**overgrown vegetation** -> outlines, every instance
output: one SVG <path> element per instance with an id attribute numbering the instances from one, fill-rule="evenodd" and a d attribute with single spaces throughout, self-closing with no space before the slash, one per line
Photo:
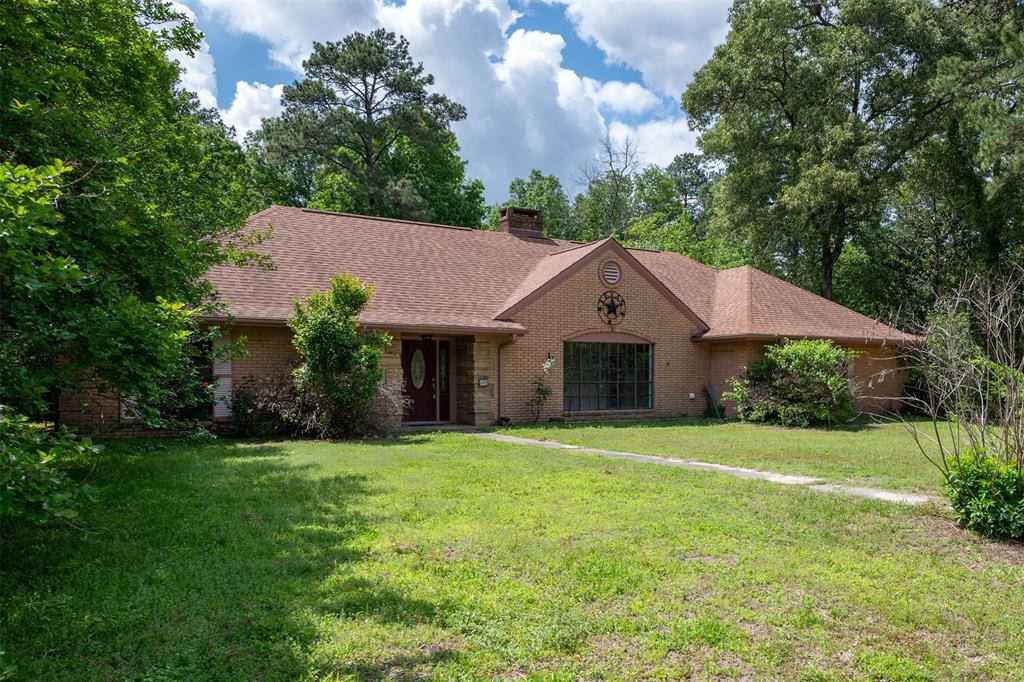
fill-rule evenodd
<path id="1" fill-rule="evenodd" d="M 60 461 L 75 451 L 64 435 L 43 438 L 22 429 L 20 415 L 44 420 L 53 416 L 55 396 L 67 390 L 131 396 L 137 412 L 150 423 L 161 423 L 191 389 L 199 389 L 192 356 L 216 330 L 199 330 L 198 314 L 216 309 L 204 274 L 216 264 L 246 265 L 254 260 L 247 247 L 260 237 L 242 232 L 246 216 L 259 207 L 245 154 L 213 111 L 201 110 L 194 95 L 180 91 L 180 68 L 169 56 L 173 50 L 193 54 L 202 38 L 184 14 L 163 2 L 112 0 L 61 2 L 14 0 L 0 4 L 0 293 L 0 406 L 16 455 L 7 460 L 9 480 L 47 479 L 65 491 L 71 485 L 60 472 Z M 59 504 L 37 508 L 64 515 Z"/>
<path id="2" fill-rule="evenodd" d="M 829 340 L 785 340 L 782 344 L 765 346 L 762 360 L 750 364 L 744 377 L 730 379 L 731 390 L 724 393 L 723 398 L 736 401 L 738 417 L 744 421 L 759 422 L 804 427 L 842 422 L 853 417 L 854 394 L 849 376 L 851 363 L 856 353 Z"/>
<path id="3" fill-rule="evenodd" d="M 337 438 L 381 433 L 396 426 L 405 406 L 401 388 L 386 381 L 380 363 L 382 352 L 391 339 L 383 332 L 359 330 L 357 318 L 369 301 L 373 289 L 349 275 L 337 275 L 326 292 L 315 291 L 305 302 L 296 302 L 294 316 L 289 323 L 300 362 L 290 375 L 274 374 L 254 379 L 240 385 L 233 396 L 232 413 L 241 431 L 248 433 L 286 433 L 324 438 Z"/>
<path id="4" fill-rule="evenodd" d="M 1018 539 L 1024 538 L 1024 266 L 1017 265 L 1000 275 L 972 278 L 956 291 L 942 297 L 922 331 L 925 342 L 910 349 L 913 364 L 920 378 L 920 394 L 911 398 L 915 406 L 930 417 L 931 427 L 925 430 L 912 425 L 911 431 L 925 454 L 946 478 L 948 495 L 962 525 L 986 535 Z"/>

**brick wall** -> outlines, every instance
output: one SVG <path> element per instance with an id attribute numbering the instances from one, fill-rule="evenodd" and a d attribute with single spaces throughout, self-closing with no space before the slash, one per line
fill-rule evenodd
<path id="1" fill-rule="evenodd" d="M 289 369 L 297 359 L 297 355 L 292 344 L 292 331 L 283 326 L 238 326 L 232 329 L 232 340 L 244 337 L 244 347 L 247 352 L 247 356 L 232 359 L 232 374 L 233 384 L 237 385 L 250 377 L 258 377 Z"/>
<path id="2" fill-rule="evenodd" d="M 761 341 L 748 341 L 744 342 L 713 343 L 709 345 L 709 371 L 708 382 L 712 387 L 716 398 L 728 417 L 736 416 L 736 405 L 734 401 L 724 400 L 722 397 L 725 391 L 729 390 L 729 379 L 736 377 L 741 377 L 745 374 L 747 366 L 761 357 L 762 350 L 765 344 Z"/>
<path id="3" fill-rule="evenodd" d="M 121 401 L 119 397 L 99 391 L 95 385 L 85 385 L 79 390 L 61 392 L 58 402 L 59 423 L 81 433 L 93 432 L 104 433 L 115 430 L 120 427 Z"/>
<path id="4" fill-rule="evenodd" d="M 538 376 L 549 353 L 558 361 L 546 380 L 552 391 L 540 418 L 563 417 L 563 343 L 583 334 L 613 331 L 634 335 L 653 345 L 654 380 L 653 409 L 636 412 L 576 413 L 588 418 L 603 417 L 700 415 L 706 407 L 702 389 L 708 373 L 708 351 L 706 346 L 690 341 L 696 327 L 661 293 L 627 263 L 616 257 L 622 271 L 620 282 L 614 287 L 608 287 L 600 278 L 600 268 L 608 259 L 596 258 L 516 314 L 515 319 L 527 328 L 528 332 L 503 348 L 502 414 L 516 422 L 533 418 L 527 403 L 533 393 L 532 381 Z M 625 300 L 625 319 L 611 329 L 598 314 L 598 299 L 608 288 L 618 291 Z"/>
<path id="5" fill-rule="evenodd" d="M 899 409 L 906 379 L 906 371 L 901 360 L 901 351 L 896 347 L 861 344 L 843 344 L 859 353 L 854 362 L 853 381 L 856 398 L 855 407 L 859 412 L 878 413 Z"/>

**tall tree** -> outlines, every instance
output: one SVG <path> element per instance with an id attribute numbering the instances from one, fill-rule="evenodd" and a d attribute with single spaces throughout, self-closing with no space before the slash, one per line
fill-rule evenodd
<path id="1" fill-rule="evenodd" d="M 304 62 L 305 78 L 285 88 L 282 100 L 285 109 L 281 116 L 266 120 L 257 138 L 263 141 L 269 164 L 292 171 L 297 181 L 308 178 L 308 160 L 314 160 L 313 191 L 309 200 L 318 206 L 391 217 L 440 220 L 450 208 L 450 194 L 476 205 L 455 213 L 461 224 L 478 225 L 484 209 L 474 184 L 465 182 L 464 169 L 450 126 L 466 117 L 465 107 L 430 89 L 435 79 L 411 58 L 407 40 L 381 28 L 368 34 L 353 33 L 339 42 L 315 43 L 311 56 Z"/>
<path id="2" fill-rule="evenodd" d="M 11 0 L 0 5 L 0 90 L 0 157 L 3 161 L 0 224 L 0 367 L 0 403 L 27 413 L 39 408 L 45 391 L 95 382 L 138 397 L 143 406 L 160 401 L 190 364 L 189 341 L 199 336 L 194 313 L 212 305 L 212 291 L 203 278 L 212 264 L 246 261 L 244 219 L 259 203 L 247 186 L 249 171 L 244 153 L 212 113 L 199 111 L 194 97 L 179 92 L 179 68 L 167 55 L 169 50 L 195 51 L 200 37 L 185 17 L 164 2 L 117 0 L 54 3 L 41 0 Z M 40 214 L 30 206 L 45 202 L 51 210 Z"/>
<path id="3" fill-rule="evenodd" d="M 708 215 L 712 186 L 715 179 L 715 173 L 709 169 L 707 159 L 700 153 L 686 152 L 675 156 L 665 170 L 672 180 L 679 200 L 689 213 L 692 221 L 701 233 L 705 227 Z"/>
<path id="4" fill-rule="evenodd" d="M 571 230 L 570 202 L 558 177 L 554 175 L 546 175 L 536 168 L 530 171 L 528 178 L 514 178 L 509 185 L 509 199 L 501 204 L 491 207 L 488 215 L 487 224 L 489 229 L 497 229 L 499 217 L 499 208 L 506 206 L 513 206 L 543 211 L 545 231 L 550 236 L 567 238 Z"/>
<path id="5" fill-rule="evenodd" d="M 635 214 L 620 238 L 627 244 L 636 247 L 678 252 L 705 264 L 721 268 L 738 266 L 745 263 L 741 248 L 722 236 L 708 232 L 700 222 L 707 212 L 710 175 L 703 170 L 700 155 L 678 155 L 665 169 L 651 164 L 636 176 L 632 200 Z"/>
<path id="6" fill-rule="evenodd" d="M 834 298 L 834 271 L 846 245 L 880 221 L 885 197 L 898 181 L 909 154 L 934 132 L 951 98 L 930 87 L 942 58 L 954 53 L 959 39 L 944 28 L 948 14 L 925 0 L 869 0 L 804 3 L 796 0 L 737 0 L 730 12 L 731 31 L 684 92 L 682 103 L 694 126 L 701 131 L 700 147 L 727 168 L 716 188 L 716 221 L 722 229 L 742 233 L 763 266 L 777 269 L 781 260 L 797 271 L 816 267 L 819 291 L 825 298 Z"/>
<path id="7" fill-rule="evenodd" d="M 633 201 L 634 185 L 640 162 L 638 149 L 635 141 L 629 138 L 619 141 L 606 134 L 599 142 L 598 151 L 582 165 L 579 174 L 579 183 L 585 187 L 585 191 L 575 197 L 573 209 L 573 238 L 587 240 L 599 239 L 622 234 L 635 214 Z"/>

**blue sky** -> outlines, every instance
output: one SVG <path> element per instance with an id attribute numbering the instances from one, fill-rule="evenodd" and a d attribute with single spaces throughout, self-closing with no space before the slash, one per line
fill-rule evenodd
<path id="1" fill-rule="evenodd" d="M 638 145 L 645 162 L 665 164 L 677 153 L 694 149 L 696 140 L 678 107 L 681 90 L 727 32 L 725 1 L 642 0 L 631 2 L 576 0 L 526 2 L 499 0 L 408 0 L 399 4 L 372 0 L 178 0 L 190 9 L 207 40 L 196 57 L 179 56 L 186 73 L 182 82 L 208 106 L 216 106 L 241 135 L 278 111 L 281 87 L 301 77 L 301 63 L 314 41 L 339 40 L 349 33 L 383 26 L 409 38 L 412 54 L 436 77 L 438 89 L 467 107 L 468 119 L 454 126 L 471 176 L 483 179 L 491 202 L 504 198 L 509 181 L 535 167 L 559 176 L 572 192 L 577 169 L 596 150 L 597 140 L 607 132 L 614 138 L 631 137 Z"/>

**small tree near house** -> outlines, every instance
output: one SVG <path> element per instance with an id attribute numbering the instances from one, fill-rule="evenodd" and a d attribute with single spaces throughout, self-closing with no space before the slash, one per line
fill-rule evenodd
<path id="1" fill-rule="evenodd" d="M 347 273 L 333 277 L 329 291 L 315 291 L 303 302 L 295 301 L 295 316 L 289 322 L 299 362 L 292 372 L 265 376 L 239 386 L 232 399 L 232 411 L 236 425 L 241 432 L 304 435 L 320 438 L 334 438 L 373 434 L 388 429 L 395 415 L 401 415 L 404 404 L 400 386 L 392 386 L 385 381 L 380 359 L 391 337 L 380 331 L 360 331 L 357 319 L 372 295 L 372 288 Z"/>
<path id="2" fill-rule="evenodd" d="M 324 292 L 316 291 L 303 303 L 295 302 L 295 314 L 289 325 L 294 334 L 293 342 L 301 361 L 294 373 L 295 388 L 302 404 L 306 406 L 301 415 L 302 430 L 321 437 L 351 436 L 374 430 L 372 410 L 384 373 L 380 363 L 381 356 L 391 337 L 380 331 L 360 331 L 356 317 L 368 305 L 373 286 L 363 284 L 353 276 L 344 274 L 333 277 L 330 290 Z"/>

